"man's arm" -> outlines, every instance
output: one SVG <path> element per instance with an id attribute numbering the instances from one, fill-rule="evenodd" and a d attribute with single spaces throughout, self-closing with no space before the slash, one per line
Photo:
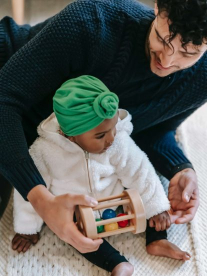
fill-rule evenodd
<path id="1" fill-rule="evenodd" d="M 138 145 L 148 156 L 155 168 L 159 172 L 168 179 L 170 179 L 178 172 L 186 168 L 193 168 L 192 164 L 188 159 L 183 152 L 181 148 L 178 144 L 175 136 L 177 127 L 190 115 L 196 110 L 196 108 L 183 112 L 183 113 L 168 120 L 152 127 L 132 136 L 135 141 Z"/>
<path id="2" fill-rule="evenodd" d="M 163 175 L 170 180 L 168 197 L 170 201 L 172 209 L 174 213 L 175 223 L 185 223 L 192 220 L 198 208 L 199 203 L 198 186 L 196 174 L 190 161 L 188 160 L 179 146 L 175 138 L 175 130 L 188 116 L 197 109 L 191 109 L 173 118 L 140 133 L 134 136 L 136 142 L 147 154 L 157 171 L 158 171 Z M 181 217 L 179 220 L 177 216 Z"/>
<path id="3" fill-rule="evenodd" d="M 50 21 L 39 33 L 17 52 L 13 55 L 0 71 L 0 129 L 0 171 L 19 192 L 26 199 L 29 191 L 34 187 L 40 183 L 44 184 L 44 181 L 36 168 L 28 153 L 27 145 L 22 125 L 22 115 L 26 116 L 27 112 L 36 104 L 41 102 L 48 97 L 52 98 L 55 90 L 67 79 L 76 74 L 82 74 L 84 70 L 89 70 L 88 66 L 93 66 L 93 58 L 96 53 L 97 44 L 93 43 L 98 39 L 97 30 L 97 24 L 92 24 L 94 19 L 92 17 L 90 28 L 86 28 L 85 22 L 89 20 L 87 13 L 91 15 L 96 6 L 92 3 L 73 3 Z M 84 5 L 85 13 L 81 13 L 81 8 L 77 9 L 76 5 Z"/>
<path id="4" fill-rule="evenodd" d="M 53 196 L 45 187 L 44 181 L 28 153 L 28 149 L 22 124 L 22 119 L 33 106 L 41 102 L 48 97 L 52 98 L 55 90 L 67 79 L 91 71 L 96 54 L 97 47 L 99 39 L 97 32 L 98 26 L 93 17 L 96 13 L 95 3 L 91 2 L 80 1 L 73 3 L 55 17 L 32 39 L 24 46 L 17 51 L 2 68 L 0 72 L 0 171 L 25 199 L 30 201 L 36 211 L 53 231 L 63 240 L 71 244 L 83 253 L 97 250 L 103 240 L 98 240 L 94 241 L 83 236 L 78 230 L 73 221 L 73 216 L 75 205 L 80 204 L 92 206 L 96 204 L 93 199 L 83 196 L 76 196 L 68 194 L 57 197 Z"/>
<path id="5" fill-rule="evenodd" d="M 1 69 L 11 56 L 27 43 L 31 39 L 38 33 L 42 30 L 51 19 L 51 18 L 48 19 L 43 22 L 36 25 L 32 27 L 30 25 L 26 24 L 20 26 L 16 24 L 16 22 L 11 18 L 7 16 L 0 20 L 0 49 L 1 47 L 0 56 L 0 69 Z"/>

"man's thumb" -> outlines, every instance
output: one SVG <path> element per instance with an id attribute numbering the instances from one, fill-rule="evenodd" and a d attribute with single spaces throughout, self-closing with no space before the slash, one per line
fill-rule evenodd
<path id="1" fill-rule="evenodd" d="M 83 205 L 93 207 L 95 207 L 98 203 L 96 199 L 87 195 L 75 195 L 74 198 L 74 204 L 77 205 Z"/>
<path id="2" fill-rule="evenodd" d="M 183 191 L 182 196 L 182 200 L 185 202 L 189 202 L 190 199 L 192 195 L 193 191 L 191 187 L 191 185 L 188 185 Z"/>

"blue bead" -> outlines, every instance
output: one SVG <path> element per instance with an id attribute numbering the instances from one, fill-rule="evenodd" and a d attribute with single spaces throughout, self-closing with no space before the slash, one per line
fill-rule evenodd
<path id="1" fill-rule="evenodd" d="M 107 220 L 105 219 L 110 219 L 116 217 L 116 212 L 114 210 L 110 209 L 106 209 L 103 213 L 102 215 L 102 219 Z"/>

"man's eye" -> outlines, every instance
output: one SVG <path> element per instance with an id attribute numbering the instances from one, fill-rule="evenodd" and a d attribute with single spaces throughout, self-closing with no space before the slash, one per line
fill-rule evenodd
<path id="1" fill-rule="evenodd" d="M 96 137 L 96 139 L 101 139 L 106 135 L 104 134 L 101 135 Z"/>
<path id="2" fill-rule="evenodd" d="M 181 54 L 183 55 L 183 57 L 189 58 L 195 56 L 194 54 L 186 53 Z"/>
<path id="3" fill-rule="evenodd" d="M 162 43 L 164 47 L 168 46 L 166 47 L 171 48 L 169 44 L 164 40 L 158 36 L 157 37 L 158 42 Z"/>
<path id="4" fill-rule="evenodd" d="M 157 40 L 162 43 L 165 43 L 163 39 L 162 39 L 158 36 L 157 35 Z"/>

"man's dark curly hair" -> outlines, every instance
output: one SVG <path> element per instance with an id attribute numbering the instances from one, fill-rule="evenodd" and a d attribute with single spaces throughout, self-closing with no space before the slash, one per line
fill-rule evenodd
<path id="1" fill-rule="evenodd" d="M 202 44 L 203 42 L 207 44 L 207 0 L 156 0 L 157 5 L 158 7 L 159 13 L 166 12 L 169 22 L 169 27 L 170 35 L 168 39 L 169 44 L 177 34 L 181 34 L 181 39 L 182 47 L 185 47 L 190 42 L 197 46 Z"/>

